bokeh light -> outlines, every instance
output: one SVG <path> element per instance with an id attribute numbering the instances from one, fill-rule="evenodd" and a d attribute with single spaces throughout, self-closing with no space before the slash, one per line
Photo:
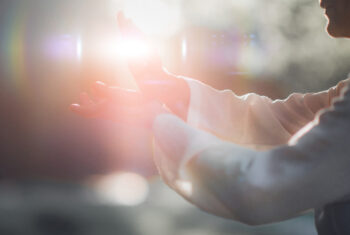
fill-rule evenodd
<path id="1" fill-rule="evenodd" d="M 133 173 L 119 173 L 111 175 L 105 177 L 100 181 L 98 183 L 96 187 L 98 195 L 99 195 L 103 202 L 108 203 L 117 204 L 127 206 L 134 206 L 138 205 L 142 203 L 146 200 L 149 190 L 148 184 L 146 180 L 141 176 L 137 174 Z"/>

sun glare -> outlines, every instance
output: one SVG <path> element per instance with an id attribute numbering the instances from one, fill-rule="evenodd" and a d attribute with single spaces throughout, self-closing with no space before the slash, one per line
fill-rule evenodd
<path id="1" fill-rule="evenodd" d="M 133 39 L 129 39 L 113 38 L 111 39 L 106 39 L 100 42 L 98 46 L 98 50 L 100 54 L 104 57 L 112 58 L 127 58 L 125 59 L 132 58 L 138 58 L 147 57 L 151 52 L 150 46 L 145 42 L 141 40 Z"/>
<path id="2" fill-rule="evenodd" d="M 77 39 L 76 52 L 76 54 L 79 61 L 81 60 L 82 56 L 82 49 L 83 51 L 82 46 L 82 41 L 80 37 Z"/>
<path id="3" fill-rule="evenodd" d="M 150 54 L 150 50 L 149 46 L 145 43 L 141 41 L 135 40 L 123 40 L 125 41 L 120 41 L 120 42 L 116 44 L 116 53 L 121 56 L 126 57 L 144 57 Z"/>
<path id="4" fill-rule="evenodd" d="M 187 57 L 188 49 L 187 41 L 186 38 L 183 38 L 181 44 L 181 48 L 182 60 L 185 61 Z"/>

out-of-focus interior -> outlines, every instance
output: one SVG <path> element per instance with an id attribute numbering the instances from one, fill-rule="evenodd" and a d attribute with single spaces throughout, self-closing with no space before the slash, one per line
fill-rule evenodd
<path id="1" fill-rule="evenodd" d="M 188 76 L 205 82 L 219 89 L 231 89 L 239 95 L 254 92 L 276 99 L 285 97 L 291 92 L 317 91 L 328 88 L 346 77 L 350 67 L 350 44 L 345 40 L 335 40 L 327 36 L 324 29 L 326 21 L 317 1 L 313 0 L 137 0 L 65 0 L 57 1 L 35 0 L 0 0 L 0 163 L 0 234 L 66 234 L 100 234 L 153 234 L 181 235 L 212 234 L 235 234 L 254 235 L 294 234 L 315 235 L 312 213 L 278 224 L 252 228 L 206 214 L 183 200 L 168 188 L 155 176 L 156 170 L 153 164 L 148 130 L 75 116 L 68 109 L 69 104 L 77 100 L 79 92 L 87 90 L 96 79 L 127 88 L 137 88 L 129 72 L 122 51 L 127 45 L 121 46 L 117 43 L 121 36 L 116 22 L 116 12 L 123 10 L 158 48 L 165 66 L 171 73 Z"/>

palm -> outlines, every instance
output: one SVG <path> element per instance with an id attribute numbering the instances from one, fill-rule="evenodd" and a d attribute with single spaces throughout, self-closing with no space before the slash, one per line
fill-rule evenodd
<path id="1" fill-rule="evenodd" d="M 139 92 L 113 87 L 108 87 L 104 84 L 99 82 L 93 87 L 94 95 L 92 100 L 87 93 L 82 93 L 80 96 L 80 103 L 71 105 L 71 110 L 82 116 L 90 118 L 96 118 L 108 120 L 129 125 L 149 127 L 152 125 L 153 120 L 158 114 L 166 112 L 158 102 L 152 101 L 146 101 Z"/>

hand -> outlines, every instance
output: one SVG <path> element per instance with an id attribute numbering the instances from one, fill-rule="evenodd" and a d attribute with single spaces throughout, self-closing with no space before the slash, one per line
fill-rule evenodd
<path id="1" fill-rule="evenodd" d="M 125 18 L 124 13 L 118 13 L 118 23 L 122 34 L 125 40 L 131 39 L 130 38 L 144 41 L 151 49 L 149 54 L 146 58 L 133 59 L 129 59 L 128 64 L 129 64 L 129 68 L 137 83 L 141 92 L 142 92 L 144 96 L 151 100 L 157 100 L 163 103 L 176 114 L 184 119 L 186 118 L 189 103 L 190 91 L 186 82 L 182 79 L 170 74 L 163 68 L 160 56 L 158 54 L 155 49 L 151 47 L 149 43 L 147 43 L 147 38 L 135 25 L 130 19 Z"/>
<path id="2" fill-rule="evenodd" d="M 124 124 L 141 126 L 150 128 L 152 126 L 154 118 L 159 114 L 168 112 L 159 102 L 146 100 L 141 93 L 133 90 L 129 90 L 116 87 L 109 87 L 105 84 L 101 82 L 96 82 L 93 87 L 93 99 L 91 99 L 87 93 L 81 93 L 80 98 L 80 104 L 72 104 L 70 107 L 71 110 L 81 116 L 91 118 L 97 118 L 116 122 Z"/>
<path id="3" fill-rule="evenodd" d="M 163 68 L 162 64 L 161 59 L 156 50 L 147 39 L 146 35 L 139 29 L 134 24 L 131 19 L 127 19 L 121 11 L 118 15 L 118 23 L 122 36 L 124 40 L 133 40 L 141 42 L 146 45 L 149 49 L 147 54 L 143 56 L 136 58 L 138 57 L 129 58 L 128 63 L 130 71 L 143 92 L 147 92 L 149 89 L 142 89 L 146 86 L 148 80 L 156 80 L 161 81 L 168 80 L 170 77 Z"/>

